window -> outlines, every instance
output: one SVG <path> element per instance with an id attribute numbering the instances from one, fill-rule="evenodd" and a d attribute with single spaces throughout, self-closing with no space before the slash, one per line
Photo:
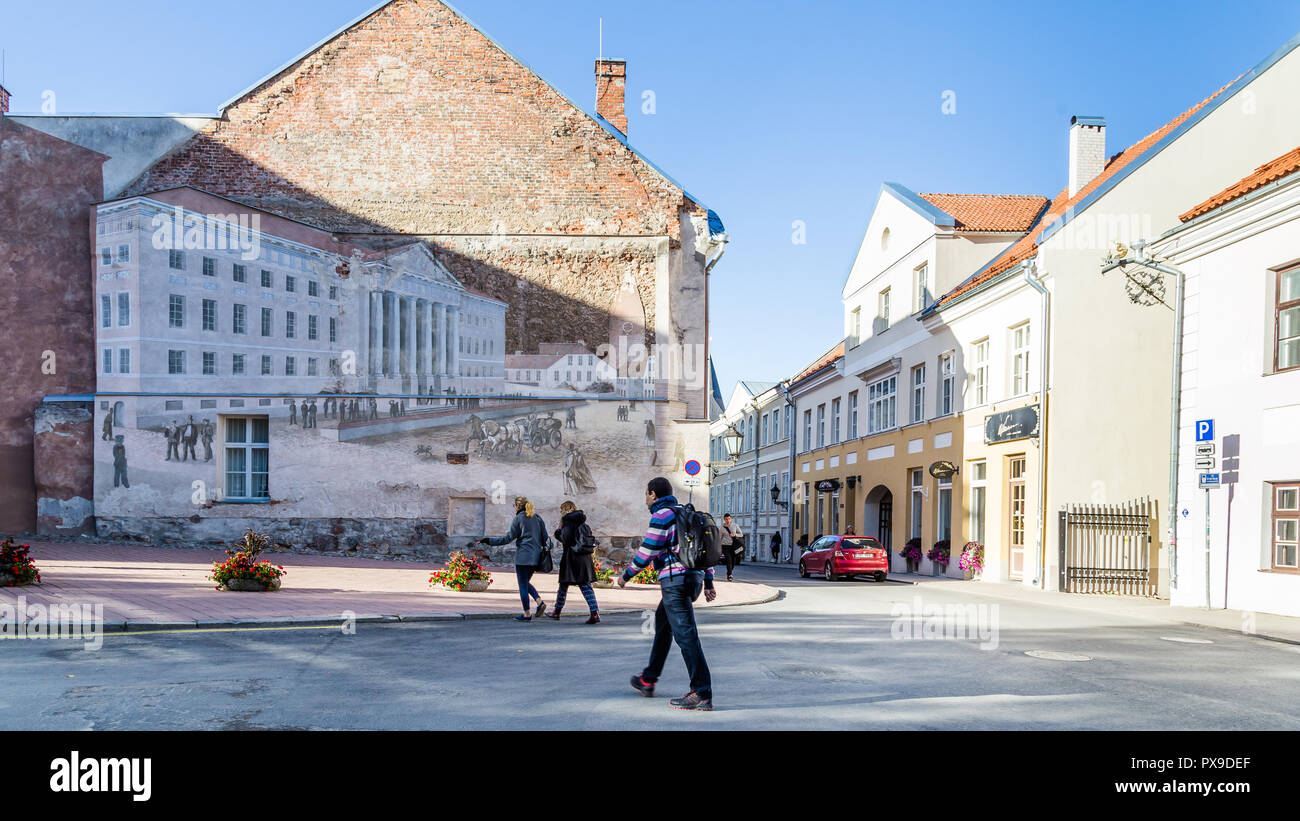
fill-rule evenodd
<path id="1" fill-rule="evenodd" d="M 938 414 L 940 416 L 951 414 L 954 410 L 954 391 L 955 387 L 954 356 L 951 352 L 939 356 L 939 371 L 941 379 Z"/>
<path id="2" fill-rule="evenodd" d="M 332 343 L 337 342 L 337 319 L 334 317 L 329 317 L 329 341 Z"/>
<path id="3" fill-rule="evenodd" d="M 176 250 L 169 250 L 169 266 L 171 269 L 182 270 L 184 269 L 185 256 L 184 251 Z"/>
<path id="4" fill-rule="evenodd" d="M 988 367 L 989 341 L 987 338 L 974 343 L 972 350 L 972 360 L 973 366 L 972 371 L 974 394 L 974 402 L 976 406 L 985 405 L 988 401 Z"/>
<path id="5" fill-rule="evenodd" d="M 225 417 L 224 463 L 225 477 L 224 498 L 239 500 L 269 499 L 269 426 L 267 417 Z"/>
<path id="6" fill-rule="evenodd" d="M 817 405 L 817 448 L 825 447 L 825 428 L 826 406 L 824 403 Z"/>
<path id="7" fill-rule="evenodd" d="M 807 409 L 804 413 L 804 449 L 807 451 L 812 449 L 812 411 Z"/>
<path id="8" fill-rule="evenodd" d="M 296 288 L 296 281 L 294 276 L 286 275 L 285 278 L 285 288 L 286 292 L 295 292 Z"/>
<path id="9" fill-rule="evenodd" d="M 273 282 L 272 273 L 268 270 L 261 270 L 260 274 L 261 284 L 261 288 L 273 288 Z"/>
<path id="10" fill-rule="evenodd" d="M 318 375 L 318 360 L 315 358 L 308 358 L 307 363 L 307 376 L 314 376 Z"/>
<path id="11" fill-rule="evenodd" d="M 858 435 L 858 392 L 854 391 L 849 394 L 848 429 L 847 439 L 855 439 Z"/>
<path id="12" fill-rule="evenodd" d="M 1300 367 L 1300 265 L 1289 270 L 1278 272 L 1278 282 L 1276 300 L 1275 335 L 1275 370 L 1280 371 Z"/>
<path id="13" fill-rule="evenodd" d="M 778 409 L 772 411 L 771 418 L 771 435 L 773 441 L 778 441 L 783 438 L 780 426 L 781 411 Z"/>
<path id="14" fill-rule="evenodd" d="M 129 348 L 121 348 L 119 352 L 118 372 L 122 374 L 129 374 L 131 371 L 131 352 Z"/>
<path id="15" fill-rule="evenodd" d="M 112 297 L 108 294 L 101 294 L 101 328 L 112 328 Z"/>
<path id="16" fill-rule="evenodd" d="M 287 311 L 286 315 L 285 334 L 286 338 L 295 338 L 296 330 L 296 316 L 295 312 Z"/>
<path id="17" fill-rule="evenodd" d="M 1289 484 L 1273 484 L 1272 538 L 1273 542 L 1272 565 L 1274 569 L 1299 570 L 1297 551 L 1300 540 L 1300 483 Z"/>
<path id="18" fill-rule="evenodd" d="M 113 261 L 112 249 L 109 247 L 104 247 L 100 249 L 101 263 L 104 266 L 110 266 Z"/>
<path id="19" fill-rule="evenodd" d="M 855 346 L 859 343 L 861 336 L 861 307 L 855 307 L 850 314 L 850 345 Z"/>
<path id="20" fill-rule="evenodd" d="M 173 294 L 169 296 L 169 327 L 176 328 L 184 328 L 185 301 L 185 296 Z"/>
<path id="21" fill-rule="evenodd" d="M 948 479 L 939 479 L 936 512 L 936 528 L 937 540 L 951 540 L 952 488 L 951 476 Z"/>
<path id="22" fill-rule="evenodd" d="M 925 384 L 926 378 L 925 365 L 921 364 L 913 368 L 911 372 L 911 422 L 917 423 L 925 420 Z"/>
<path id="23" fill-rule="evenodd" d="M 987 480 L 987 463 L 983 461 L 972 462 L 970 468 L 970 539 L 981 544 L 985 544 L 985 519 Z"/>
<path id="24" fill-rule="evenodd" d="M 294 356 L 285 356 L 285 365 L 284 376 L 292 376 L 296 375 L 296 361 Z"/>
<path id="25" fill-rule="evenodd" d="M 318 317 L 315 315 L 308 315 L 308 340 L 317 340 L 319 336 L 318 331 Z"/>
<path id="26" fill-rule="evenodd" d="M 113 350 L 110 348 L 105 348 L 102 352 L 102 369 L 104 374 L 111 374 L 113 371 Z"/>
<path id="27" fill-rule="evenodd" d="M 841 441 L 840 434 L 841 428 L 840 424 L 841 412 L 841 399 L 837 397 L 832 400 L 831 427 L 831 440 L 832 444 L 837 444 Z"/>
<path id="28" fill-rule="evenodd" d="M 117 261 L 120 263 L 126 263 L 130 261 L 130 248 L 129 244 L 119 244 L 117 250 Z"/>
<path id="29" fill-rule="evenodd" d="M 245 354 L 232 354 L 232 361 L 231 372 L 235 375 L 243 375 L 245 372 Z"/>
<path id="30" fill-rule="evenodd" d="M 201 307 L 202 319 L 202 329 L 205 331 L 217 331 L 217 326 L 216 321 L 217 305 L 216 301 L 211 299 L 203 299 Z"/>
<path id="31" fill-rule="evenodd" d="M 890 289 L 886 288 L 878 294 L 878 308 L 873 333 L 879 333 L 889 328 L 890 319 Z"/>
<path id="32" fill-rule="evenodd" d="M 204 257 L 202 259 L 202 275 L 212 277 L 216 276 L 216 261 L 214 258 Z"/>
<path id="33" fill-rule="evenodd" d="M 914 276 L 915 287 L 914 296 L 915 302 L 913 308 L 914 313 L 920 312 L 931 302 L 931 296 L 928 287 L 928 264 L 923 264 L 914 270 Z"/>
<path id="34" fill-rule="evenodd" d="M 246 306 L 242 304 L 234 304 L 232 312 L 232 332 L 236 334 L 246 334 Z"/>
<path id="35" fill-rule="evenodd" d="M 272 313 L 272 308 L 263 307 L 261 310 L 261 336 L 268 337 L 272 335 L 273 325 Z"/>
<path id="36" fill-rule="evenodd" d="M 272 356 L 268 355 L 261 355 L 261 375 L 272 375 Z"/>
<path id="37" fill-rule="evenodd" d="M 1012 348 L 1011 373 L 1012 396 L 1017 396 L 1029 391 L 1029 324 L 1025 323 L 1012 329 Z"/>
<path id="38" fill-rule="evenodd" d="M 216 375 L 216 352 L 204 351 L 202 354 L 202 371 L 203 375 Z"/>
<path id="39" fill-rule="evenodd" d="M 768 444 L 769 438 L 769 424 L 770 420 L 769 415 L 763 413 L 761 420 L 760 445 L 764 445 Z"/>
<path id="40" fill-rule="evenodd" d="M 338 286 L 330 285 L 328 291 L 328 298 L 331 300 L 338 300 Z"/>
<path id="41" fill-rule="evenodd" d="M 924 497 L 923 484 L 923 470 L 913 468 L 910 472 L 910 497 L 911 505 L 910 528 L 910 538 L 922 538 L 923 512 L 923 501 Z"/>
<path id="42" fill-rule="evenodd" d="M 318 296 L 319 288 L 319 282 L 312 280 L 308 280 L 308 297 L 314 297 Z"/>
<path id="43" fill-rule="evenodd" d="M 895 412 L 897 376 L 891 376 L 868 385 L 868 433 L 873 434 L 893 428 L 896 424 Z"/>
<path id="44" fill-rule="evenodd" d="M 170 349 L 168 352 L 168 370 L 169 374 L 185 374 L 185 350 Z"/>
<path id="45" fill-rule="evenodd" d="M 118 322 L 118 327 L 128 327 L 131 321 L 130 300 L 130 293 L 124 291 L 117 294 Z"/>
<path id="46" fill-rule="evenodd" d="M 246 282 L 246 266 L 239 264 L 234 264 L 232 277 L 234 282 L 242 283 Z"/>

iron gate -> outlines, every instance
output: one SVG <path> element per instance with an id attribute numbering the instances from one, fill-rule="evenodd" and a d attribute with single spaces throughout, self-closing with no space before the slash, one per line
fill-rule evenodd
<path id="1" fill-rule="evenodd" d="M 1066 592 L 1154 596 L 1156 592 L 1152 571 L 1152 527 L 1155 511 L 1153 502 L 1148 498 L 1111 505 L 1065 505 L 1059 512 L 1060 590 Z"/>

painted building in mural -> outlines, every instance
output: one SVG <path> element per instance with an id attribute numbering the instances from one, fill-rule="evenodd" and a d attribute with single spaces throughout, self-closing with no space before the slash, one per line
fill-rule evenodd
<path id="1" fill-rule="evenodd" d="M 627 143 L 622 95 L 605 94 L 596 118 L 584 112 L 438 0 L 393 0 L 361 17 L 233 99 L 211 118 L 25 116 L 23 122 L 106 155 L 103 197 L 94 210 L 91 275 L 98 393 L 94 397 L 94 514 L 104 538 L 186 543 L 227 541 L 251 526 L 290 546 L 327 551 L 436 557 L 507 529 L 516 495 L 528 496 L 549 524 L 566 498 L 584 507 L 604 550 L 631 548 L 645 530 L 644 483 L 657 474 L 683 485 L 686 460 L 708 461 L 707 276 L 728 241 L 719 218 Z M 394 133 L 429 136 L 395 151 Z M 599 61 L 599 77 L 621 62 Z"/>

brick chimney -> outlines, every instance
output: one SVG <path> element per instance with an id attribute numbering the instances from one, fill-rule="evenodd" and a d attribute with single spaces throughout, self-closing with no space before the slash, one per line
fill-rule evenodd
<path id="1" fill-rule="evenodd" d="M 606 120 L 626 136 L 628 128 L 625 105 L 626 62 L 621 60 L 598 60 L 595 64 L 597 99 L 596 107 L 598 114 Z"/>
<path id="2" fill-rule="evenodd" d="M 10 97 L 10 93 L 2 86 L 0 86 L 0 115 L 9 112 Z"/>
<path id="3" fill-rule="evenodd" d="M 1105 131 L 1106 127 L 1104 118 L 1093 116 L 1073 116 L 1071 120 L 1069 135 L 1069 162 L 1068 195 L 1072 197 L 1102 172 L 1106 159 Z"/>

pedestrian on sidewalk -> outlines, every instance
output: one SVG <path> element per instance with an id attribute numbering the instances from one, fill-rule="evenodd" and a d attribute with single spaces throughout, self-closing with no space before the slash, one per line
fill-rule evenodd
<path id="1" fill-rule="evenodd" d="M 733 571 L 744 549 L 743 539 L 744 535 L 738 525 L 733 522 L 731 514 L 727 512 L 723 518 L 723 525 L 719 532 L 722 551 L 722 558 L 726 561 L 727 571 L 727 581 L 733 581 Z"/>
<path id="2" fill-rule="evenodd" d="M 631 564 L 618 579 L 620 589 L 640 571 L 651 565 L 660 573 L 661 601 L 655 613 L 655 633 L 648 665 L 641 674 L 632 676 L 630 685 L 644 696 L 653 698 L 655 683 L 661 674 L 672 642 L 677 642 L 689 673 L 691 690 L 683 697 L 670 699 L 670 707 L 689 710 L 713 710 L 710 672 L 701 647 L 692 604 L 703 592 L 707 602 L 717 597 L 713 584 L 713 567 L 703 571 L 687 569 L 678 559 L 674 548 L 677 543 L 676 508 L 678 504 L 668 478 L 656 477 L 648 483 L 645 498 L 651 515 L 648 529 Z"/>
<path id="3" fill-rule="evenodd" d="M 782 545 L 782 538 L 780 532 L 778 531 L 773 533 L 770 543 L 770 547 L 773 563 L 779 562 L 780 553 Z"/>
<path id="4" fill-rule="evenodd" d="M 590 614 L 586 624 L 599 624 L 598 606 L 592 586 L 596 579 L 593 557 L 595 540 L 584 513 L 573 501 L 565 500 L 560 508 L 562 518 L 560 527 L 554 533 L 556 540 L 560 542 L 563 550 L 558 569 L 558 588 L 553 608 L 547 617 L 558 621 L 567 598 L 568 587 L 573 585 L 579 588 L 589 608 Z"/>
<path id="5" fill-rule="evenodd" d="M 547 607 L 530 581 L 542 561 L 543 552 L 550 550 L 550 537 L 547 533 L 544 521 L 535 511 L 533 503 L 522 495 L 515 498 L 516 515 L 506 537 L 485 537 L 480 540 L 482 544 L 500 546 L 512 542 L 516 544 L 515 566 L 523 614 L 514 618 L 518 621 L 531 621 L 534 616 L 543 616 Z M 530 616 L 530 598 L 537 603 L 535 610 Z"/>

